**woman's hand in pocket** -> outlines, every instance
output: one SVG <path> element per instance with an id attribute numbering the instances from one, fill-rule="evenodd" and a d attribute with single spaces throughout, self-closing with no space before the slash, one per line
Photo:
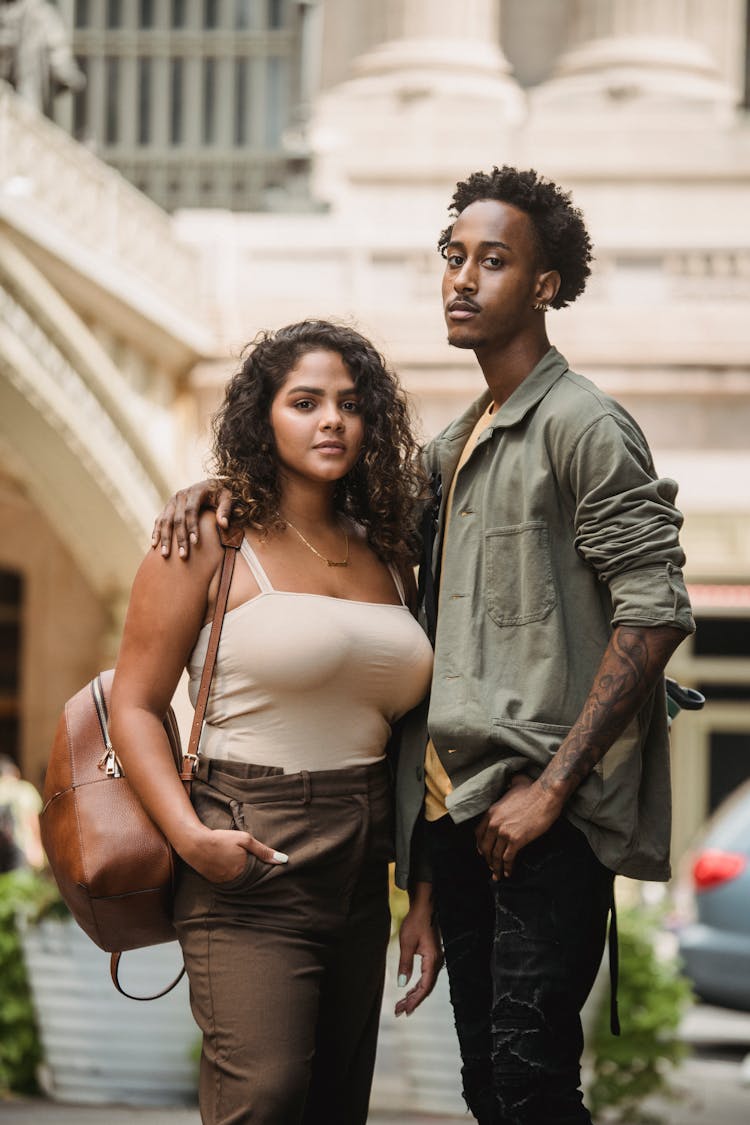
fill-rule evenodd
<path id="1" fill-rule="evenodd" d="M 201 831 L 194 837 L 189 846 L 180 851 L 182 858 L 201 875 L 208 880 L 215 883 L 229 882 L 241 876 L 246 867 L 248 852 L 263 862 L 272 865 L 285 864 L 288 860 L 288 856 L 267 846 L 246 831 L 231 829 L 212 829 L 201 826 Z"/>

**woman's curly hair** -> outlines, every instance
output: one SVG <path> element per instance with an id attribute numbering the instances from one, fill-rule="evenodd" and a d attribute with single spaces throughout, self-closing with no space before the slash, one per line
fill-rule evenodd
<path id="1" fill-rule="evenodd" d="M 244 351 L 242 365 L 227 385 L 224 401 L 212 420 L 213 435 L 212 466 L 215 474 L 234 496 L 233 519 L 264 531 L 285 526 L 279 514 L 281 486 L 274 434 L 270 418 L 272 401 L 288 375 L 305 353 L 325 349 L 340 355 L 356 386 L 364 425 L 364 440 L 357 464 L 337 483 L 333 501 L 337 510 L 365 528 L 369 544 L 384 561 L 411 560 L 415 552 L 415 502 L 424 492 L 424 481 L 405 395 L 377 349 L 363 336 L 351 328 L 319 320 L 308 320 L 273 331 L 261 332 Z"/>
<path id="2" fill-rule="evenodd" d="M 591 272 L 589 264 L 593 258 L 591 242 L 580 210 L 573 205 L 569 194 L 550 181 L 546 181 L 533 170 L 521 171 L 507 165 L 500 168 L 494 167 L 490 173 L 476 172 L 457 184 L 450 210 L 456 218 L 472 203 L 484 200 L 495 200 L 515 206 L 530 217 L 535 235 L 542 268 L 556 270 L 562 278 L 559 291 L 550 303 L 554 308 L 562 308 L 571 303 L 582 293 Z M 453 228 L 452 224 L 440 233 L 438 248 L 443 256 L 451 238 Z"/>

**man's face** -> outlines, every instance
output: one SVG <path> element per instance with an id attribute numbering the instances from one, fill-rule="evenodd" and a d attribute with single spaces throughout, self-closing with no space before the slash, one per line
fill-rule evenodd
<path id="1" fill-rule="evenodd" d="M 445 250 L 446 261 L 442 287 L 443 303 L 450 345 L 476 350 L 499 349 L 505 347 L 526 330 L 536 326 L 539 315 L 532 308 L 541 271 L 532 223 L 528 216 L 514 206 L 494 200 L 480 200 L 467 207 L 459 216 L 453 226 L 451 240 Z"/>

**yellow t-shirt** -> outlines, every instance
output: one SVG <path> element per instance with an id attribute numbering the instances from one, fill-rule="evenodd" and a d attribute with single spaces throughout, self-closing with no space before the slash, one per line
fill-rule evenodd
<path id="1" fill-rule="evenodd" d="M 452 788 L 450 780 L 439 758 L 433 743 L 429 738 L 425 753 L 425 820 L 434 821 L 448 814 L 445 801 Z M 495 407 L 494 401 L 479 419 L 467 440 L 463 449 L 452 479 L 446 503 L 442 549 L 442 558 L 444 558 L 451 514 L 456 480 L 461 469 L 468 460 L 480 435 L 488 426 Z"/>

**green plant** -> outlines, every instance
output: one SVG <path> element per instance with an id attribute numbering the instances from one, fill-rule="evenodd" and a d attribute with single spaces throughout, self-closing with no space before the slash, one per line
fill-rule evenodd
<path id="1" fill-rule="evenodd" d="M 619 959 L 619 979 L 618 998 L 622 1034 L 618 1038 L 611 1035 L 609 1024 L 609 994 L 607 989 L 597 1012 L 592 1040 L 593 1074 L 588 1093 L 588 1105 L 595 1120 L 634 1125 L 655 1125 L 662 1119 L 643 1107 L 644 1100 L 655 1095 L 676 1097 L 670 1081 L 672 1072 L 686 1054 L 686 1046 L 678 1039 L 677 1030 L 691 996 L 690 986 L 680 974 L 676 959 L 657 955 L 656 941 L 661 916 L 652 909 L 631 907 L 618 913 Z"/>
<path id="2" fill-rule="evenodd" d="M 23 959 L 18 927 L 19 916 L 32 921 L 48 916 L 67 913 L 52 879 L 28 869 L 20 869 L 0 875 L 0 1092 L 11 1090 L 23 1093 L 36 1093 L 36 1069 L 41 1057 L 41 1048 Z"/>

